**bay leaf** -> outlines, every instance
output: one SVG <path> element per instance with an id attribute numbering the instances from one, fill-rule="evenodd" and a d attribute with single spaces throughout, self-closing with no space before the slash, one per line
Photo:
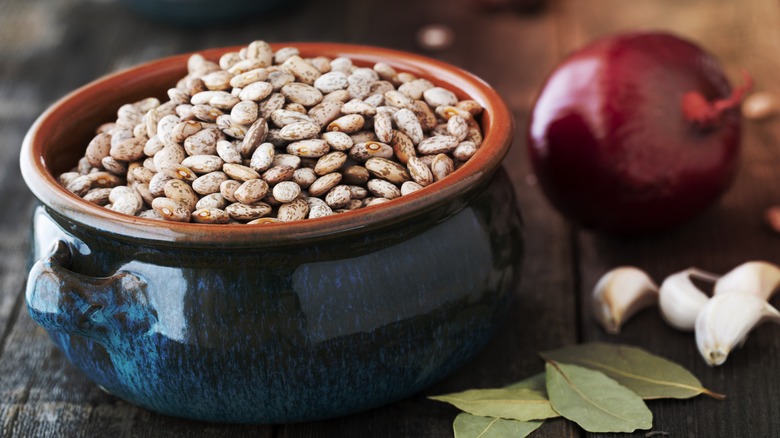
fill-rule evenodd
<path id="1" fill-rule="evenodd" d="M 511 389 L 507 388 L 497 389 L 475 389 L 461 392 L 429 397 L 431 399 L 451 404 L 463 411 L 477 416 L 494 417 L 524 421 L 539 420 L 548 418 L 559 417 L 558 413 L 553 410 L 545 395 L 537 391 L 524 388 Z"/>
<path id="2" fill-rule="evenodd" d="M 644 399 L 672 398 L 683 399 L 693 397 L 703 393 L 717 399 L 722 399 L 726 397 L 702 387 L 701 382 L 691 373 L 683 367 L 667 359 L 652 354 L 641 348 L 624 345 L 594 342 L 571 346 L 540 353 L 544 359 L 564 363 L 577 365 L 600 371 L 636 393 Z"/>
<path id="3" fill-rule="evenodd" d="M 527 436 L 543 424 L 543 421 L 530 421 L 528 422 L 495 418 L 476 416 L 466 413 L 460 413 L 453 422 L 454 438 L 523 438 Z"/>
<path id="4" fill-rule="evenodd" d="M 546 379 L 545 374 L 546 373 L 542 372 L 537 374 L 515 383 L 504 387 L 507 389 L 526 389 L 536 391 L 543 395 L 546 399 Z"/>
<path id="5" fill-rule="evenodd" d="M 632 432 L 638 429 L 650 429 L 652 425 L 652 414 L 640 396 L 600 372 L 575 365 L 560 363 L 548 360 L 546 367 L 546 376 L 547 388 L 552 407 L 565 418 L 575 422 L 588 432 Z"/>

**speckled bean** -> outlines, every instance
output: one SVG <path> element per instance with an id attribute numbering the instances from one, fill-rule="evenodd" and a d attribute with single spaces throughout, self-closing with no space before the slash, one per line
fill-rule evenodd
<path id="1" fill-rule="evenodd" d="M 423 99 L 432 107 L 435 108 L 441 106 L 452 106 L 457 104 L 458 100 L 454 93 L 451 91 L 441 87 L 434 87 L 423 91 Z"/>
<path id="2" fill-rule="evenodd" d="M 277 218 L 281 221 L 286 222 L 305 219 L 309 212 L 309 207 L 305 200 L 297 198 L 289 202 L 281 205 L 278 210 Z"/>
<path id="3" fill-rule="evenodd" d="M 388 181 L 381 179 L 370 179 L 367 183 L 367 189 L 375 196 L 379 198 L 394 199 L 401 196 L 400 189 L 392 183 Z"/>
<path id="4" fill-rule="evenodd" d="M 402 184 L 400 189 L 402 197 L 403 196 L 405 196 L 409 194 L 419 190 L 423 188 L 424 187 L 420 184 L 416 182 L 412 181 L 407 181 Z"/>
<path id="5" fill-rule="evenodd" d="M 127 166 L 125 162 L 119 161 L 110 156 L 106 156 L 101 160 L 101 164 L 104 169 L 114 174 L 119 175 L 125 175 L 127 172 Z M 80 169 L 79 171 L 83 173 L 89 172 L 86 170 Z"/>
<path id="6" fill-rule="evenodd" d="M 352 99 L 342 105 L 341 110 L 342 114 L 359 114 L 365 117 L 372 116 L 376 115 L 376 108 L 359 99 Z"/>
<path id="7" fill-rule="evenodd" d="M 239 164 L 229 163 L 225 163 L 222 168 L 223 172 L 233 179 L 239 181 L 247 181 L 252 179 L 256 179 L 260 177 L 259 173 L 254 170 L 250 167 Z"/>
<path id="8" fill-rule="evenodd" d="M 311 86 L 321 75 L 321 73 L 317 68 L 303 60 L 300 56 L 295 55 L 288 58 L 280 67 L 294 75 L 297 81 Z"/>
<path id="9" fill-rule="evenodd" d="M 317 179 L 317 175 L 314 169 L 308 168 L 300 168 L 295 170 L 292 177 L 292 181 L 296 183 L 303 189 L 307 188 Z"/>
<path id="10" fill-rule="evenodd" d="M 459 141 L 463 141 L 466 137 L 468 133 L 468 125 L 466 121 L 463 117 L 457 115 L 450 118 L 447 123 L 447 130 L 450 135 L 454 137 Z"/>
<path id="11" fill-rule="evenodd" d="M 108 155 L 111 148 L 111 136 L 106 133 L 99 133 L 91 140 L 86 149 L 85 156 L 90 165 L 95 167 L 99 167 L 102 165 L 101 160 Z"/>
<path id="12" fill-rule="evenodd" d="M 264 142 L 268 131 L 268 125 L 265 119 L 259 117 L 251 126 L 248 130 L 239 148 L 238 149 L 242 157 L 250 158 L 254 151 L 260 144 Z"/>
<path id="13" fill-rule="evenodd" d="M 250 162 L 250 167 L 257 172 L 264 172 L 272 165 L 275 155 L 275 149 L 273 144 L 265 142 L 259 145 L 257 149 L 253 153 Z"/>
<path id="14" fill-rule="evenodd" d="M 335 209 L 341 208 L 345 206 L 350 202 L 351 198 L 351 192 L 349 187 L 345 185 L 337 185 L 330 190 L 325 197 L 325 201 L 330 208 Z"/>
<path id="15" fill-rule="evenodd" d="M 87 175 L 91 182 L 91 188 L 108 188 L 117 186 L 123 183 L 124 179 L 123 177 L 113 174 L 109 172 L 101 171 L 90 173 Z M 143 168 L 139 166 L 139 172 L 143 172 Z M 151 175 L 145 174 L 149 176 L 151 179 Z"/>
<path id="16" fill-rule="evenodd" d="M 258 102 L 271 95 L 273 91 L 273 86 L 267 82 L 261 81 L 254 82 L 242 88 L 238 96 L 239 100 L 246 100 Z"/>
<path id="17" fill-rule="evenodd" d="M 402 84 L 398 87 L 398 91 L 402 93 L 410 98 L 414 100 L 422 99 L 423 95 L 425 91 L 434 87 L 434 86 L 430 81 L 423 79 L 417 79 Z"/>
<path id="18" fill-rule="evenodd" d="M 302 140 L 291 143 L 286 147 L 287 153 L 301 157 L 318 158 L 328 153 L 330 148 L 327 142 L 321 139 L 305 139 L 307 140 Z"/>
<path id="19" fill-rule="evenodd" d="M 236 146 L 231 141 L 222 140 L 217 142 L 216 151 L 219 157 L 226 163 L 230 163 L 239 164 L 242 162 L 242 158 Z"/>
<path id="20" fill-rule="evenodd" d="M 398 185 L 411 179 L 410 175 L 403 166 L 395 162 L 385 158 L 374 157 L 367 160 L 364 167 L 374 176 L 391 182 Z"/>
<path id="21" fill-rule="evenodd" d="M 278 93 L 272 93 L 271 95 L 259 103 L 259 117 L 263 118 L 268 119 L 274 111 L 278 110 L 283 108 L 285 103 L 285 98 L 282 94 Z"/>
<path id="22" fill-rule="evenodd" d="M 232 109 L 230 115 L 233 121 L 238 124 L 244 124 L 249 125 L 255 122 L 258 117 L 258 106 L 256 102 L 247 100 L 248 101 L 243 101 L 235 105 Z"/>
<path id="23" fill-rule="evenodd" d="M 279 183 L 274 186 L 272 192 L 275 199 L 283 203 L 288 203 L 297 198 L 301 194 L 301 189 L 299 185 L 292 181 L 284 181 Z"/>
<path id="24" fill-rule="evenodd" d="M 195 210 L 191 215 L 192 221 L 197 223 L 214 224 L 221 224 L 228 223 L 232 217 L 224 210 L 218 208 L 208 207 Z"/>
<path id="25" fill-rule="evenodd" d="M 360 185 L 364 184 L 369 180 L 370 176 L 369 172 L 363 166 L 354 164 L 356 165 L 348 165 L 343 167 L 341 172 L 343 176 L 344 183 L 352 185 Z"/>
<path id="26" fill-rule="evenodd" d="M 431 170 L 433 174 L 435 181 L 439 181 L 446 177 L 454 171 L 454 164 L 451 158 L 445 154 L 442 153 L 435 156 L 431 164 Z"/>
<path id="27" fill-rule="evenodd" d="M 391 90 L 384 93 L 385 102 L 387 105 L 401 109 L 402 108 L 406 108 L 410 109 L 414 104 L 414 100 L 402 93 L 396 90 Z"/>
<path id="28" fill-rule="evenodd" d="M 234 202 L 226 207 L 225 210 L 232 219 L 244 221 L 254 220 L 269 214 L 272 210 L 271 206 L 265 203 L 261 202 L 250 204 L 246 204 L 238 202 Z"/>
<path id="29" fill-rule="evenodd" d="M 270 66 L 273 62 L 273 51 L 270 44 L 262 40 L 257 40 L 252 42 L 247 46 L 246 55 L 247 59 L 255 59 L 265 66 Z"/>
<path id="30" fill-rule="evenodd" d="M 348 85 L 347 76 L 344 72 L 338 71 L 332 71 L 319 76 L 313 83 L 314 87 L 321 91 L 323 93 L 330 93 L 338 90 L 342 90 L 346 89 Z"/>
<path id="31" fill-rule="evenodd" d="M 417 145 L 417 151 L 421 154 L 426 155 L 447 153 L 452 151 L 459 143 L 458 139 L 449 135 L 438 135 L 432 137 L 426 138 Z"/>
<path id="32" fill-rule="evenodd" d="M 100 206 L 104 206 L 109 203 L 109 195 L 112 189 L 110 188 L 97 188 L 93 189 L 90 189 L 82 198 L 87 201 L 95 204 Z"/>
<path id="33" fill-rule="evenodd" d="M 317 123 L 309 116 L 295 111 L 291 111 L 283 109 L 277 109 L 270 114 L 270 119 L 274 125 L 280 128 L 283 128 L 288 125 L 296 123 L 308 122 L 309 123 Z"/>
<path id="34" fill-rule="evenodd" d="M 235 75 L 231 80 L 230 85 L 235 88 L 243 88 L 251 84 L 256 82 L 265 81 L 268 77 L 268 73 L 267 69 L 263 68 L 258 68 L 246 72 Z"/>
<path id="35" fill-rule="evenodd" d="M 269 186 L 267 182 L 261 179 L 255 179 L 246 181 L 234 191 L 233 195 L 237 201 L 246 204 L 252 204 L 259 201 L 267 195 L 269 191 Z"/>
<path id="36" fill-rule="evenodd" d="M 294 173 L 294 169 L 290 167 L 286 166 L 274 166 L 263 172 L 261 178 L 270 184 L 274 185 L 279 183 L 285 181 L 291 180 Z"/>
<path id="37" fill-rule="evenodd" d="M 385 143 L 390 143 L 393 138 L 393 123 L 391 114 L 384 112 L 378 112 L 374 117 L 374 131 L 376 135 L 378 140 Z"/>
<path id="38" fill-rule="evenodd" d="M 304 122 L 297 122 L 286 125 L 280 130 L 280 136 L 284 139 L 290 141 L 295 141 L 317 137 L 320 131 L 320 126 L 316 123 L 308 122 L 302 121 Z"/>
<path id="39" fill-rule="evenodd" d="M 347 161 L 347 154 L 340 151 L 334 151 L 336 152 L 331 152 L 319 158 L 313 170 L 317 175 L 321 176 L 338 170 Z"/>
<path id="40" fill-rule="evenodd" d="M 477 150 L 477 146 L 473 142 L 469 141 L 464 141 L 459 143 L 457 147 L 452 151 L 452 157 L 460 161 L 467 161 L 475 154 Z"/>
<path id="41" fill-rule="evenodd" d="M 143 154 L 149 157 L 153 157 L 156 153 L 163 149 L 165 145 L 159 137 L 156 135 L 147 140 L 144 145 Z"/>
<path id="42" fill-rule="evenodd" d="M 82 175 L 77 177 L 71 181 L 67 184 L 66 189 L 80 197 L 83 197 L 91 188 L 92 182 L 88 175 Z"/>
<path id="43" fill-rule="evenodd" d="M 327 125 L 327 131 L 336 131 L 351 134 L 360 131 L 366 123 L 364 117 L 358 114 L 350 114 L 339 117 Z"/>
<path id="44" fill-rule="evenodd" d="M 116 145 L 111 147 L 109 152 L 110 156 L 117 160 L 128 162 L 138 160 L 144 156 L 144 148 L 146 141 L 138 138 L 129 138 Z"/>
<path id="45" fill-rule="evenodd" d="M 158 168 L 160 173 L 163 173 L 171 177 L 171 178 L 183 180 L 191 182 L 198 178 L 198 175 L 194 173 L 191 169 L 179 163 L 167 162 L 163 162 Z"/>
<path id="46" fill-rule="evenodd" d="M 175 179 L 171 179 L 166 183 L 163 190 L 166 197 L 179 203 L 190 211 L 194 211 L 198 200 L 198 197 L 192 187 L 183 181 Z"/>
<path id="47" fill-rule="evenodd" d="M 408 136 L 415 145 L 419 143 L 423 140 L 424 136 L 421 124 L 415 115 L 411 110 L 405 108 L 397 111 L 393 114 L 393 118 L 399 130 Z"/>
<path id="48" fill-rule="evenodd" d="M 392 147 L 384 143 L 373 141 L 364 142 L 356 143 L 349 151 L 349 157 L 356 161 L 363 163 L 367 161 L 368 159 L 373 157 L 390 158 L 393 156 L 393 151 Z"/>
<path id="49" fill-rule="evenodd" d="M 198 104 L 191 107 L 192 114 L 199 120 L 205 122 L 215 122 L 218 118 L 224 114 L 221 110 L 217 108 L 207 104 Z"/>
<path id="50" fill-rule="evenodd" d="M 189 168 L 194 172 L 198 174 L 205 174 L 220 170 L 224 163 L 222 159 L 214 155 L 191 155 L 183 160 L 181 164 Z"/>
<path id="51" fill-rule="evenodd" d="M 237 203 L 234 193 L 241 185 L 242 183 L 235 180 L 229 179 L 220 183 L 219 189 L 219 193 L 229 202 Z"/>
<path id="52" fill-rule="evenodd" d="M 336 131 L 329 131 L 321 134 L 321 138 L 327 142 L 331 149 L 338 151 L 345 151 L 351 148 L 354 144 L 352 138 L 347 134 L 342 132 Z"/>
<path id="53" fill-rule="evenodd" d="M 183 145 L 186 153 L 189 155 L 214 155 L 217 153 L 216 144 L 225 137 L 218 129 L 212 128 L 207 129 L 204 129 L 186 138 Z"/>
<path id="54" fill-rule="evenodd" d="M 407 167 L 410 175 L 413 180 L 422 186 L 426 186 L 430 184 L 434 181 L 433 175 L 428 165 L 427 165 L 420 159 L 416 157 L 410 157 L 407 163 Z"/>
<path id="55" fill-rule="evenodd" d="M 308 191 L 311 196 L 320 196 L 328 192 L 332 188 L 341 182 L 342 178 L 342 174 L 336 172 L 332 172 L 334 173 L 327 174 L 320 177 L 309 187 Z"/>
<path id="56" fill-rule="evenodd" d="M 344 103 L 339 101 L 324 101 L 311 108 L 308 112 L 308 114 L 315 123 L 322 127 L 326 126 L 342 115 L 342 110 Z"/>
<path id="57" fill-rule="evenodd" d="M 321 92 L 313 86 L 297 82 L 293 82 L 282 87 L 281 90 L 282 95 L 292 102 L 301 104 L 308 107 L 313 106 L 322 101 L 323 96 Z"/>
<path id="58" fill-rule="evenodd" d="M 327 94 L 323 98 L 323 102 L 340 102 L 344 103 L 351 99 L 350 93 L 346 90 L 337 90 Z"/>
<path id="59" fill-rule="evenodd" d="M 143 207 L 143 201 L 140 196 L 140 195 L 133 191 L 125 194 L 112 202 L 111 206 L 111 210 L 128 215 L 134 215 Z"/>
<path id="60" fill-rule="evenodd" d="M 167 182 L 172 179 L 171 177 L 166 175 L 162 173 L 156 173 L 152 178 L 149 183 L 148 182 L 150 191 L 153 195 L 158 197 L 164 195 L 164 187 Z"/>
<path id="61" fill-rule="evenodd" d="M 179 222 L 186 222 L 190 220 L 191 214 L 190 210 L 189 210 L 177 202 L 171 199 L 163 197 L 159 197 L 154 199 L 151 207 L 165 220 Z"/>

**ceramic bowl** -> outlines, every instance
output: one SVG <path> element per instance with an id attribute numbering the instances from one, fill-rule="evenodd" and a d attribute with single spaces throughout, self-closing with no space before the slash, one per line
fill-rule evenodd
<path id="1" fill-rule="evenodd" d="M 70 362 L 106 391 L 130 402 L 166 414 L 209 421 L 251 423 L 281 423 L 329 418 L 383 405 L 418 392 L 451 373 L 480 349 L 501 321 L 518 280 L 522 248 L 520 220 L 511 184 L 499 166 L 511 143 L 513 118 L 496 92 L 479 79 L 451 65 L 407 53 L 365 46 L 296 43 L 303 55 L 347 56 L 361 66 L 383 61 L 476 100 L 485 108 L 481 120 L 485 140 L 475 156 L 446 179 L 391 202 L 324 218 L 261 226 L 170 223 L 123 215 L 84 201 L 61 187 L 54 177 L 74 165 L 99 124 L 113 120 L 119 105 L 153 95 L 160 96 L 185 73 L 186 55 L 165 58 L 100 79 L 59 100 L 36 121 L 24 141 L 20 162 L 24 179 L 41 204 L 34 216 L 33 264 L 25 296 L 31 317 L 45 329 Z M 235 47 L 200 52 L 212 60 Z"/>

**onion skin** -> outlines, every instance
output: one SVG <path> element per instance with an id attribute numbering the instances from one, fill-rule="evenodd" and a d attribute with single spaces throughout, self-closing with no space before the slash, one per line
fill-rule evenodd
<path id="1" fill-rule="evenodd" d="M 740 146 L 741 121 L 739 111 L 739 95 L 733 95 L 728 80 L 715 59 L 691 43 L 669 34 L 657 33 L 635 33 L 612 36 L 598 41 L 572 54 L 559 65 L 547 80 L 535 104 L 528 129 L 528 150 L 533 167 L 543 190 L 554 206 L 567 217 L 583 226 L 618 234 L 644 233 L 668 228 L 695 216 L 714 202 L 730 184 L 736 171 Z M 707 114 L 691 114 L 699 108 L 695 104 L 683 110 L 683 101 L 697 94 L 704 99 L 693 99 L 696 104 L 712 105 Z"/>

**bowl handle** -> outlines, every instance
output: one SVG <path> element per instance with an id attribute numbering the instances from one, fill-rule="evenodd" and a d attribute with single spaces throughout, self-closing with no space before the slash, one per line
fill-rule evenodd
<path id="1" fill-rule="evenodd" d="M 157 321 L 156 312 L 148 305 L 147 282 L 139 275 L 125 271 L 119 271 L 113 276 L 102 278 L 92 277 L 76 273 L 67 268 L 71 266 L 72 254 L 70 245 L 62 240 L 58 240 L 49 256 L 36 262 L 29 273 L 26 291 L 26 299 L 29 312 L 33 320 L 48 331 L 59 331 L 83 336 L 95 339 L 108 347 L 120 345 L 116 337 L 125 334 L 142 334 L 150 330 Z"/>

